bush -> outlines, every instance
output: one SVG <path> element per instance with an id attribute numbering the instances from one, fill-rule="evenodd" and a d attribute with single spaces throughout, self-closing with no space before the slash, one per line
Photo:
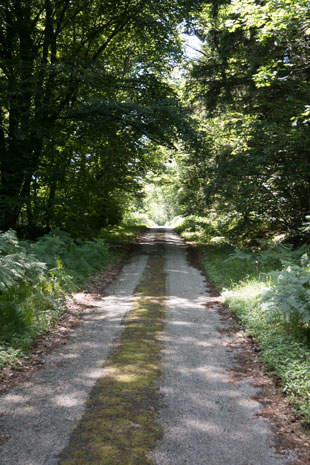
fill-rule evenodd
<path id="1" fill-rule="evenodd" d="M 124 224 L 129 226 L 130 225 L 134 225 L 144 227 L 142 226 L 151 227 L 156 227 L 156 223 L 151 219 L 150 218 L 147 213 L 135 212 L 130 212 L 124 216 L 123 221 Z"/>
<path id="2" fill-rule="evenodd" d="M 13 363 L 20 352 L 26 351 L 37 336 L 43 334 L 56 320 L 63 310 L 61 297 L 78 289 L 79 285 L 93 273 L 108 264 L 111 259 L 111 255 L 102 238 L 91 241 L 74 241 L 69 234 L 57 229 L 33 242 L 29 241 L 19 241 L 15 232 L 11 230 L 0 234 L 0 312 L 1 316 L 0 335 L 0 345 L 2 349 L 0 356 L 0 365 Z"/>
<path id="3" fill-rule="evenodd" d="M 267 315 L 268 321 L 275 321 L 283 319 L 283 321 L 294 328 L 310 323 L 310 265 L 308 255 L 306 254 L 301 257 L 300 265 L 290 264 L 286 263 L 281 271 L 277 271 L 271 272 L 266 275 L 270 280 L 270 287 L 262 296 L 260 300 L 262 309 Z"/>
<path id="4" fill-rule="evenodd" d="M 244 262 L 243 269 L 248 271 L 248 276 L 253 276 L 253 272 L 257 279 L 265 281 L 267 286 L 264 292 L 260 298 L 261 309 L 265 314 L 269 322 L 274 321 L 282 321 L 291 326 L 292 330 L 310 323 L 310 266 L 308 256 L 305 251 L 310 249 L 305 245 L 294 251 L 291 245 L 278 245 L 266 250 L 253 252 L 238 249 L 233 251 L 225 261 L 235 263 L 239 266 Z"/>
<path id="5" fill-rule="evenodd" d="M 174 229 L 186 240 L 201 242 L 209 243 L 212 239 L 221 237 L 221 234 L 211 221 L 207 218 L 200 217 L 196 216 L 189 216 L 182 219 L 183 220 L 178 219 L 175 223 Z"/>
<path id="6" fill-rule="evenodd" d="M 305 253 L 305 247 L 295 250 L 290 247 L 275 247 L 261 251 L 254 252 L 239 250 L 232 252 L 231 247 L 209 245 L 203 248 L 205 258 L 204 263 L 207 273 L 224 297 L 226 303 L 236 315 L 246 332 L 254 337 L 260 346 L 260 355 L 266 366 L 281 382 L 282 388 L 286 393 L 294 406 L 310 425 L 310 414 L 309 395 L 310 379 L 309 358 L 310 354 L 309 333 L 309 281 L 310 269 L 308 257 Z M 272 269 L 276 266 L 278 270 Z"/>
<path id="7" fill-rule="evenodd" d="M 253 250 L 236 249 L 229 255 L 229 260 L 235 260 L 235 259 L 254 264 L 259 264 L 260 269 L 265 266 L 272 269 L 280 269 L 283 263 L 298 264 L 302 256 L 310 250 L 309 246 L 304 245 L 294 250 L 292 244 L 277 244 L 267 241 L 260 241 L 260 246 Z"/>

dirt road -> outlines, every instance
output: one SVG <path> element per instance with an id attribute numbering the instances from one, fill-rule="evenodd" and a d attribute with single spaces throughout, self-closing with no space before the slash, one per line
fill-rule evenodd
<path id="1" fill-rule="evenodd" d="M 294 465 L 295 459 L 294 453 L 278 454 L 275 448 L 276 439 L 267 420 L 259 416 L 262 407 L 254 398 L 258 391 L 250 381 L 231 382 L 231 371 L 237 363 L 236 356 L 238 349 L 229 346 L 230 339 L 224 330 L 228 324 L 217 311 L 216 307 L 207 309 L 208 287 L 201 273 L 187 263 L 185 246 L 172 230 L 157 229 L 147 233 L 130 261 L 93 311 L 85 314 L 83 324 L 72 334 L 66 345 L 57 348 L 47 356 L 45 366 L 22 386 L 14 389 L 0 398 L 0 430 L 9 438 L 0 450 L 0 465 L 42 465 L 71 464 L 136 465 L 153 463 L 157 465 Z M 127 372 L 122 376 L 122 366 L 117 353 L 107 369 L 115 339 L 119 337 L 119 346 L 123 344 L 121 337 L 128 323 L 124 317 L 130 311 L 163 304 L 159 292 L 156 297 L 145 295 L 164 278 L 166 283 L 166 326 L 159 339 L 157 333 L 144 344 L 159 343 L 162 348 L 163 375 L 157 370 L 156 388 L 162 398 L 156 405 L 146 404 L 146 410 L 155 412 L 149 421 L 157 425 L 152 431 L 162 431 L 157 436 L 156 447 L 152 436 L 152 449 L 143 460 L 141 449 L 131 456 L 125 449 L 134 445 L 123 442 L 119 446 L 127 457 L 137 457 L 121 463 L 105 443 L 92 444 L 91 427 L 88 432 L 87 443 L 81 441 L 81 451 L 75 455 L 72 447 L 79 447 L 79 436 L 82 424 L 88 408 L 86 400 L 94 395 L 94 390 L 102 378 L 113 372 L 113 383 L 128 384 L 133 376 Z M 128 417 L 127 422 L 135 433 L 143 427 L 143 418 L 134 421 Z M 92 412 L 102 419 L 104 414 L 98 402 Z M 163 264 L 157 263 L 156 277 L 152 269 L 156 267 L 152 257 L 161 257 Z M 87 450 L 94 454 L 88 459 L 78 459 Z M 112 424 L 108 441 L 110 446 L 114 432 Z M 147 449 L 147 436 L 142 436 L 142 442 Z M 131 393 L 139 401 L 140 391 Z M 126 392 L 126 402 L 134 403 Z M 126 370 L 134 365 L 126 361 Z M 154 391 L 144 387 L 151 396 Z M 141 350 L 137 342 L 135 350 Z"/>

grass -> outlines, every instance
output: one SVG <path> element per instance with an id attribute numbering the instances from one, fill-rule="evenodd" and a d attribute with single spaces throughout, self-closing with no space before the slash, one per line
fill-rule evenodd
<path id="1" fill-rule="evenodd" d="M 165 324 L 165 307 L 164 303 L 165 289 L 164 259 L 160 256 L 151 256 L 143 279 L 136 291 L 136 304 L 126 317 L 124 329 L 118 340 L 118 345 L 105 364 L 106 374 L 97 383 L 91 394 L 83 416 L 71 437 L 69 444 L 60 457 L 59 465 L 121 465 L 155 465 L 148 455 L 156 445 L 161 436 L 161 429 L 154 419 L 159 402 L 158 380 L 161 375 L 162 369 L 160 354 L 161 348 L 160 336 Z"/>
<path id="2" fill-rule="evenodd" d="M 139 235 L 147 230 L 147 226 L 141 224 L 135 225 L 137 224 L 121 224 L 123 225 L 110 226 L 101 230 L 100 237 L 104 239 L 108 243 L 113 245 L 120 244 L 128 244 L 134 242 Z"/>
<path id="3" fill-rule="evenodd" d="M 293 408 L 302 414 L 306 422 L 310 425 L 310 347 L 308 331 L 304 330 L 294 331 L 281 321 L 273 322 L 268 321 L 259 303 L 262 292 L 268 288 L 268 283 L 262 272 L 272 271 L 272 265 L 262 265 L 258 263 L 246 263 L 241 259 L 227 260 L 232 251 L 231 247 L 209 245 L 202 246 L 203 256 L 203 263 L 209 277 L 223 296 L 227 305 L 237 317 L 245 331 L 256 339 L 261 349 L 261 357 L 268 370 L 279 379 L 283 390 L 291 401 Z"/>

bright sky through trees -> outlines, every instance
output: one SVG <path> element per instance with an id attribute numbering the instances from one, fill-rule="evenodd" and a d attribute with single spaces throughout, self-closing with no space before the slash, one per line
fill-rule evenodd
<path id="1" fill-rule="evenodd" d="M 199 51 L 202 44 L 202 43 L 197 36 L 189 35 L 183 35 L 186 40 L 186 42 L 185 57 L 191 59 L 195 59 L 199 57 L 200 55 Z"/>

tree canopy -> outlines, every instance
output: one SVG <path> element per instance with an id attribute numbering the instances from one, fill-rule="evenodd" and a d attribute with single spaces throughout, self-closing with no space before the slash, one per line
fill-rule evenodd
<path id="1" fill-rule="evenodd" d="M 155 2 L 150 0 L 2 0 L 0 4 L 0 170 L 0 230 L 16 228 L 28 236 L 34 236 L 57 226 L 77 235 L 88 236 L 105 224 L 117 223 L 128 209 L 138 206 L 148 179 L 155 189 L 149 188 L 144 209 L 152 204 L 150 191 L 171 212 L 192 213 L 207 216 L 213 211 L 220 217 L 224 228 L 236 237 L 261 236 L 283 232 L 296 236 L 310 211 L 309 118 L 310 77 L 309 70 L 310 25 L 307 0 L 212 0 L 160 0 Z M 182 30 L 195 35 L 202 41 L 199 57 L 183 63 Z M 176 160 L 174 169 L 167 168 L 167 156 Z M 172 70 L 183 68 L 181 77 L 173 78 Z M 164 174 L 158 177 L 158 166 Z"/>
<path id="2" fill-rule="evenodd" d="M 215 210 L 226 217 L 227 226 L 238 235 L 266 235 L 281 232 L 296 236 L 310 209 L 309 99 L 310 95 L 309 67 L 310 25 L 307 1 L 267 0 L 263 1 L 237 0 L 231 2 L 225 1 L 204 2 L 204 8 L 197 17 L 197 33 L 203 42 L 200 58 L 192 63 L 188 71 L 187 97 L 191 100 L 194 112 L 199 116 L 204 139 L 202 150 L 192 152 L 186 163 L 187 168 L 184 180 L 187 190 L 185 200 L 190 210 L 200 214 Z"/>
<path id="3" fill-rule="evenodd" d="M 0 229 L 20 227 L 33 231 L 56 226 L 72 229 L 83 223 L 90 227 L 117 220 L 126 201 L 139 187 L 139 178 L 153 162 L 148 154 L 150 143 L 172 144 L 179 135 L 186 119 L 182 106 L 167 78 L 171 70 L 180 59 L 182 50 L 178 27 L 180 23 L 189 20 L 191 12 L 200 2 L 165 0 L 74 1 L 66 0 L 9 0 L 1 2 L 0 15 L 0 90 L 1 94 L 0 121 L 1 165 L 0 204 Z"/>

